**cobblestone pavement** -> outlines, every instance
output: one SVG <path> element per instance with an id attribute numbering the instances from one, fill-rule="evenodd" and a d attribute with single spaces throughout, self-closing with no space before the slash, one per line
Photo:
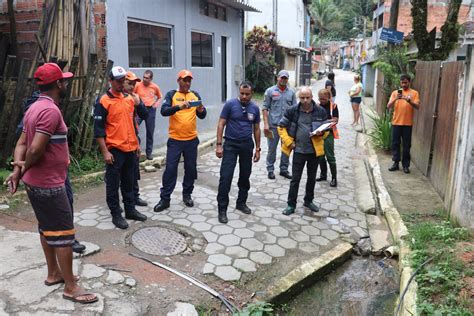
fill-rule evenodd
<path id="1" fill-rule="evenodd" d="M 322 209 L 315 214 L 302 206 L 306 178 L 301 179 L 298 203 L 295 215 L 287 216 L 280 214 L 286 205 L 289 185 L 289 180 L 276 175 L 276 180 L 267 179 L 265 164 L 266 150 L 266 139 L 262 137 L 262 160 L 253 166 L 248 204 L 253 211 L 251 215 L 246 215 L 234 209 L 237 190 L 238 166 L 236 167 L 228 213 L 229 222 L 226 226 L 217 222 L 217 204 L 216 200 L 220 161 L 212 151 L 201 156 L 198 165 L 199 178 L 196 182 L 193 197 L 195 206 L 190 209 L 182 203 L 180 178 L 173 194 L 170 208 L 160 213 L 154 213 L 152 208 L 159 200 L 159 189 L 161 185 L 161 174 L 143 179 L 140 184 L 142 198 L 148 201 L 150 206 L 138 209 L 150 218 L 148 222 L 173 224 L 193 229 L 202 234 L 207 242 L 204 251 L 208 256 L 202 272 L 206 274 L 213 274 L 224 280 L 239 280 L 243 273 L 257 271 L 259 266 L 271 264 L 273 259 L 284 256 L 290 250 L 296 250 L 315 256 L 337 244 L 341 238 L 350 234 L 359 238 L 368 236 L 365 215 L 358 210 L 355 200 L 355 177 L 352 167 L 352 160 L 360 158 L 355 144 L 356 131 L 350 127 L 352 112 L 346 92 L 352 84 L 352 76 L 338 78 L 336 73 L 339 109 L 341 116 L 339 126 L 341 137 L 335 144 L 338 173 L 338 188 L 329 188 L 329 182 L 317 182 L 316 187 L 315 201 Z M 110 214 L 104 202 L 75 212 L 75 223 L 80 226 L 92 226 L 100 230 L 116 229 L 111 222 Z M 317 89 L 322 88 L 324 81 L 319 81 L 313 88 L 315 97 Z M 135 222 L 130 225 L 136 228 L 141 223 Z"/>

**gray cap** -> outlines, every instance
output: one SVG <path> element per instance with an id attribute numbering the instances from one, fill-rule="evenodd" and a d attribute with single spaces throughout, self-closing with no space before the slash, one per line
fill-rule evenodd
<path id="1" fill-rule="evenodd" d="M 278 78 L 283 77 L 289 78 L 289 74 L 287 70 L 281 70 L 278 74 Z"/>

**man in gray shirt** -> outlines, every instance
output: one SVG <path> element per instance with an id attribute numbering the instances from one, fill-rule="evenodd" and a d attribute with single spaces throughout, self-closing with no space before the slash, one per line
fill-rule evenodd
<path id="1" fill-rule="evenodd" d="M 311 136 L 310 134 L 316 127 L 321 125 L 328 117 L 324 108 L 316 104 L 312 99 L 312 90 L 308 87 L 303 87 L 299 93 L 300 102 L 295 106 L 290 107 L 285 113 L 279 124 L 278 131 L 282 140 L 282 150 L 289 152 L 293 150 L 292 172 L 293 176 L 291 180 L 288 196 L 288 205 L 283 211 L 283 215 L 289 215 L 295 212 L 297 200 L 299 185 L 305 165 L 307 169 L 307 176 L 306 189 L 304 199 L 304 206 L 315 212 L 319 211 L 318 207 L 313 201 L 316 175 L 318 164 L 318 157 L 324 155 L 324 141 L 321 133 Z"/>
<path id="2" fill-rule="evenodd" d="M 292 89 L 288 87 L 289 72 L 285 70 L 281 70 L 278 74 L 278 80 L 277 85 L 268 88 L 265 93 L 262 112 L 264 121 L 264 134 L 267 138 L 268 146 L 268 151 L 266 161 L 266 165 L 269 179 L 275 179 L 274 168 L 274 164 L 276 160 L 276 152 L 280 138 L 277 131 L 277 126 L 286 110 L 291 106 L 297 104 L 295 93 Z M 289 158 L 290 157 L 283 153 L 281 154 L 280 169 L 280 175 L 288 179 L 292 178 L 291 174 L 288 172 Z"/>

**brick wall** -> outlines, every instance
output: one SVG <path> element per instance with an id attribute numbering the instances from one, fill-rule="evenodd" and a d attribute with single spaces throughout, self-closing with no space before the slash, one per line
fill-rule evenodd
<path id="1" fill-rule="evenodd" d="M 38 32 L 43 12 L 44 0 L 15 0 L 14 5 L 16 24 L 16 31 L 18 47 L 18 51 L 17 55 L 21 58 L 25 58 L 34 59 L 37 50 L 37 46 L 34 34 Z M 105 25 L 106 11 L 105 0 L 95 0 L 94 7 L 94 19 L 97 52 L 99 59 L 107 60 L 106 45 L 106 29 Z M 2 1 L 0 8 L 0 32 L 5 33 L 10 33 L 10 25 L 8 13 L 7 1 Z"/>
<path id="2" fill-rule="evenodd" d="M 15 0 L 14 4 L 16 24 L 16 33 L 18 48 L 18 56 L 20 57 L 33 59 L 36 53 L 37 47 L 34 34 L 38 31 L 42 15 L 43 5 L 43 0 Z M 0 7 L 0 32 L 5 33 L 10 33 L 10 25 L 8 13 L 7 1 L 2 1 L 2 5 Z"/>
<path id="3" fill-rule="evenodd" d="M 437 28 L 437 32 L 440 32 L 440 29 L 446 20 L 448 8 L 447 0 L 433 2 L 429 0 L 428 7 L 427 30 L 430 31 L 435 27 Z M 408 35 L 412 30 L 411 6 L 409 1 L 400 0 L 400 4 L 397 27 L 397 30 L 403 32 Z M 469 21 L 469 5 L 463 3 L 459 11 L 458 23 L 462 24 Z M 384 21 L 384 27 L 389 27 L 390 7 L 390 1 L 385 1 L 385 9 L 383 21 Z"/>

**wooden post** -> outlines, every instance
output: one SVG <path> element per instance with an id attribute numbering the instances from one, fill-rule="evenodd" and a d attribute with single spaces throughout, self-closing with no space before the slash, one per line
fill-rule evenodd
<path id="1" fill-rule="evenodd" d="M 5 138 L 4 149 L 3 154 L 0 161 L 4 161 L 10 156 L 13 151 L 14 146 L 16 138 L 16 129 L 18 125 L 20 116 L 22 112 L 22 103 L 25 97 L 29 97 L 29 95 L 25 95 L 25 87 L 28 81 L 28 74 L 31 67 L 31 60 L 27 59 L 23 59 L 20 64 L 19 74 L 17 80 L 15 87 L 15 91 L 12 105 L 10 113 L 8 117 L 8 121 L 3 121 L 7 128 Z"/>
<path id="2" fill-rule="evenodd" d="M 92 53 L 89 60 L 88 70 L 86 76 L 86 83 L 85 88 L 82 95 L 82 100 L 81 105 L 79 109 L 79 115 L 77 125 L 78 123 L 77 134 L 77 138 L 74 145 L 74 153 L 78 153 L 80 149 L 81 141 L 81 135 L 83 135 L 84 123 L 84 119 L 86 115 L 89 103 L 88 97 L 90 96 L 90 92 L 93 87 L 92 85 L 95 78 L 97 55 Z"/>
<path id="3" fill-rule="evenodd" d="M 73 87 L 76 83 L 75 81 L 74 81 L 69 84 L 67 88 L 67 92 L 62 104 L 63 106 L 65 116 L 66 115 L 69 107 L 69 102 L 70 100 Z M 77 76 L 76 72 L 79 59 L 79 57 L 77 56 L 73 56 L 73 57 L 70 64 L 69 71 L 73 73 L 76 77 Z"/>
<path id="4" fill-rule="evenodd" d="M 17 51 L 16 25 L 15 16 L 15 12 L 13 4 L 14 0 L 8 0 L 7 2 L 8 12 L 10 23 L 10 35 L 11 50 L 11 54 L 16 55 Z"/>

